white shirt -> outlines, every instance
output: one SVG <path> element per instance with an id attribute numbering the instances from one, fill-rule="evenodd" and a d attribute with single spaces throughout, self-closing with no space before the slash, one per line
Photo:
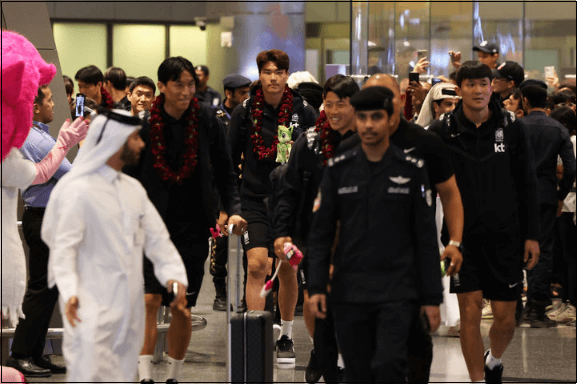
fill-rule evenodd
<path id="1" fill-rule="evenodd" d="M 79 283 L 89 289 L 99 289 L 100 285 L 90 277 L 100 276 L 111 280 L 124 278 L 129 274 L 142 289 L 142 249 L 155 266 L 155 274 L 160 283 L 164 285 L 172 278 L 188 286 L 185 269 L 181 258 L 171 241 L 163 221 L 148 197 L 145 190 L 138 181 L 103 164 L 96 172 L 79 178 L 70 184 L 61 194 L 66 196 L 67 205 L 62 208 L 55 230 L 57 234 L 50 250 L 49 271 L 48 277 L 50 287 L 57 283 L 61 297 L 66 301 L 72 296 L 77 296 Z"/>

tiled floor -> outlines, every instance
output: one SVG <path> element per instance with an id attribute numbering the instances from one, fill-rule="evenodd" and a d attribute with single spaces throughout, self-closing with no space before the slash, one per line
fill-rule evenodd
<path id="1" fill-rule="evenodd" d="M 545 329 L 517 328 L 514 338 L 503 358 L 504 368 L 504 380 L 515 382 L 576 382 L 576 327 L 559 326 L 559 328 Z M 226 368 L 226 313 L 213 311 L 214 288 L 211 277 L 207 272 L 197 306 L 193 309 L 193 313 L 206 317 L 208 324 L 204 330 L 193 333 L 183 369 L 181 382 L 225 382 L 227 377 Z M 469 380 L 458 337 L 434 336 L 434 357 L 431 374 L 431 382 L 468 382 Z M 274 382 L 304 382 L 304 372 L 307 364 L 311 346 L 302 317 L 296 317 L 293 329 L 297 357 L 295 369 L 274 369 Z M 161 363 L 154 366 L 154 378 L 157 383 L 165 380 L 166 365 Z M 55 375 L 48 379 L 30 379 L 29 382 L 65 382 L 65 375 Z M 483 321 L 483 337 L 487 344 L 490 321 Z M 62 356 L 55 356 L 55 361 L 62 361 Z M 442 328 L 439 333 L 446 333 L 446 329 Z"/>

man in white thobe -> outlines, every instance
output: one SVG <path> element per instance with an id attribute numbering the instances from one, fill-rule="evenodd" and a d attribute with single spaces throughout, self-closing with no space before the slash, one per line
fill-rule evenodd
<path id="1" fill-rule="evenodd" d="M 68 371 L 68 382 L 131 382 L 136 378 L 138 357 L 144 338 L 144 298 L 142 264 L 143 249 L 153 263 L 156 276 L 172 293 L 172 287 L 177 286 L 177 295 L 171 306 L 173 310 L 185 310 L 186 303 L 185 292 L 188 281 L 182 260 L 170 239 L 164 223 L 139 182 L 121 172 L 122 167 L 136 162 L 144 145 L 139 135 L 140 121 L 125 111 L 115 110 L 98 116 L 92 121 L 89 132 L 71 171 L 62 178 L 54 189 L 47 205 L 42 228 L 42 238 L 50 249 L 48 280 L 50 287 L 57 285 L 60 293 L 60 306 L 64 321 L 63 352 Z"/>

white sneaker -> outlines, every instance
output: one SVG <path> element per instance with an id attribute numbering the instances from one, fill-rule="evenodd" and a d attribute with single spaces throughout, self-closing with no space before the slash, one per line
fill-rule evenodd
<path id="1" fill-rule="evenodd" d="M 568 323 L 572 321 L 576 320 L 576 310 L 575 306 L 574 306 L 569 303 L 567 303 L 564 311 L 558 316 L 556 321 L 559 322 L 564 323 Z"/>
<path id="2" fill-rule="evenodd" d="M 489 300 L 484 300 L 484 305 L 482 309 L 482 319 L 493 319 L 493 316 L 491 304 Z"/>
<path id="3" fill-rule="evenodd" d="M 552 304 L 547 306 L 545 309 L 546 314 L 548 314 L 552 312 L 557 310 L 560 306 L 564 304 L 565 303 L 561 300 L 554 300 Z"/>
<path id="4" fill-rule="evenodd" d="M 563 302 L 557 307 L 557 308 L 548 313 L 547 314 L 547 315 L 551 320 L 558 321 L 559 316 L 564 312 L 567 306 L 567 303 Z"/>

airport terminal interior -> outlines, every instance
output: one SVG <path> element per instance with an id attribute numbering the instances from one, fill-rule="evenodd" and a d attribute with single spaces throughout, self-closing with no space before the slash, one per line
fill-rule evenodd
<path id="1" fill-rule="evenodd" d="M 393 74 L 401 83 L 418 60 L 418 52 L 426 52 L 430 65 L 420 79 L 448 78 L 453 71 L 449 51 L 460 51 L 464 61 L 477 58 L 473 47 L 487 40 L 499 47 L 500 61 L 515 61 L 524 68 L 526 79 L 546 80 L 546 67 L 553 67 L 560 82 L 575 83 L 576 63 L 576 2 L 538 1 L 513 2 L 503 1 L 405 1 L 371 2 L 367 1 L 237 2 L 43 1 L 2 2 L 2 28 L 21 32 L 35 45 L 45 60 L 56 64 L 57 74 L 51 86 L 54 102 L 55 120 L 61 121 L 70 116 L 62 75 L 73 76 L 83 66 L 95 65 L 103 71 L 112 66 L 123 68 L 128 76 L 148 76 L 156 82 L 158 65 L 167 57 L 184 56 L 195 65 L 206 65 L 211 69 L 208 85 L 223 94 L 222 82 L 227 74 L 238 73 L 254 81 L 260 76 L 254 59 L 260 51 L 274 48 L 286 51 L 290 58 L 290 72 L 309 71 L 321 84 L 333 74 L 351 75 L 360 85 L 373 71 Z M 556 382 L 577 382 L 576 365 L 576 330 L 574 320 L 551 328 L 531 328 L 525 323 L 517 327 L 512 341 L 503 357 L 503 381 L 535 383 Z M 206 262 L 204 279 L 197 305 L 190 311 L 200 322 L 193 331 L 179 382 L 226 382 L 228 365 L 227 346 L 227 313 L 213 310 L 215 288 Z M 440 329 L 433 335 L 434 353 L 430 382 L 451 383 L 470 382 L 454 321 L 442 313 Z M 312 346 L 301 312 L 295 316 L 293 330 L 296 364 L 287 368 L 274 365 L 274 382 L 284 383 L 303 382 Z M 167 369 L 166 353 L 160 347 L 153 369 L 154 381 L 164 382 Z M 63 364 L 60 339 L 47 340 L 46 351 L 51 352 L 53 362 Z M 30 383 L 65 382 L 65 374 L 54 374 L 48 378 L 27 378 Z M 482 319 L 482 335 L 486 346 L 492 319 L 489 314 Z M 52 318 L 51 328 L 62 328 L 62 318 L 57 315 Z M 6 358 L 9 338 L 3 336 L 2 358 Z M 56 137 L 60 124 L 52 124 L 49 132 Z M 67 158 L 73 160 L 77 150 L 72 148 Z M 235 267 L 230 265 L 229 276 L 234 275 Z M 555 305 L 560 304 L 560 298 L 554 298 Z M 21 204 L 19 211 L 19 221 L 23 210 Z"/>

